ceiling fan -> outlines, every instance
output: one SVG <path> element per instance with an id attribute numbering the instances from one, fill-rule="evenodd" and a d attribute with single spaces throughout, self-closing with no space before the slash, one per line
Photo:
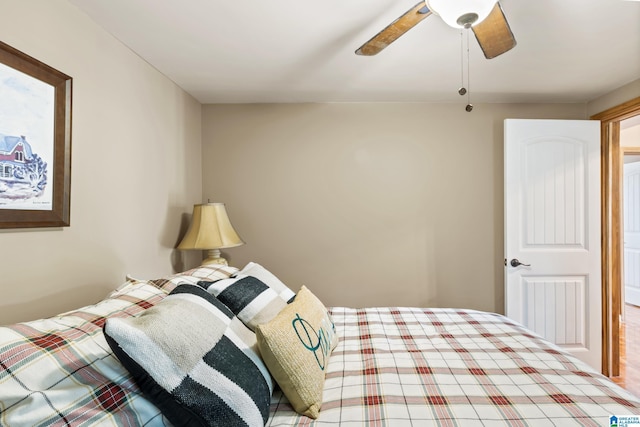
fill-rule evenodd
<path id="1" fill-rule="evenodd" d="M 516 41 L 500 5 L 497 0 L 425 0 L 420 2 L 381 31 L 357 49 L 355 53 L 359 55 L 370 56 L 377 54 L 424 19 L 433 14 L 439 15 L 447 24 L 455 28 L 471 28 L 486 58 L 492 59 L 510 50 L 516 45 Z"/>

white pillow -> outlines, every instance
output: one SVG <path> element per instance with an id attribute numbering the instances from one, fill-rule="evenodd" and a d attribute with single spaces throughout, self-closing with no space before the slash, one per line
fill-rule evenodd
<path id="1" fill-rule="evenodd" d="M 280 298 L 289 303 L 294 299 L 295 293 L 273 274 L 261 265 L 254 262 L 249 262 L 242 270 L 232 276 L 233 277 L 241 275 L 254 277 L 258 279 L 277 292 Z"/>

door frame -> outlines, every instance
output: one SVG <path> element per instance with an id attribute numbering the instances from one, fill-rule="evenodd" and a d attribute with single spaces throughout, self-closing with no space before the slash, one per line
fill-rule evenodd
<path id="1" fill-rule="evenodd" d="M 626 284 L 624 278 L 625 272 L 624 241 L 624 237 L 625 231 L 624 227 L 625 215 L 623 212 L 625 203 L 624 198 L 624 194 L 625 190 L 624 185 L 625 175 L 624 177 L 625 167 L 624 157 L 627 155 L 640 155 L 640 146 L 630 146 L 628 147 L 620 146 L 621 164 L 621 209 L 622 209 L 620 219 L 620 226 L 622 241 L 622 250 L 621 248 L 622 257 L 620 261 L 621 268 L 620 295 L 620 319 L 624 319 L 626 299 L 626 292 L 625 288 Z M 637 164 L 640 164 L 638 160 Z"/>
<path id="2" fill-rule="evenodd" d="M 601 208 L 602 234 L 601 238 L 602 246 L 602 373 L 607 376 L 618 376 L 620 371 L 619 332 L 619 320 L 621 311 L 622 249 L 623 240 L 621 236 L 622 174 L 622 156 L 620 146 L 620 121 L 640 114 L 640 96 L 590 117 L 601 122 Z"/>

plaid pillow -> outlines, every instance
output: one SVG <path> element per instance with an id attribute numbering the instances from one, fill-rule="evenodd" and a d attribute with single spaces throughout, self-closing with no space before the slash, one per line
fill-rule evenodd
<path id="1" fill-rule="evenodd" d="M 183 272 L 156 279 L 137 279 L 128 275 L 126 276 L 127 281 L 142 282 L 146 282 L 158 287 L 168 292 L 172 291 L 178 285 L 187 283 L 195 285 L 198 281 L 205 280 L 213 281 L 228 278 L 239 271 L 237 268 L 225 265 L 212 264 L 205 265 Z"/>
<path id="2" fill-rule="evenodd" d="M 66 426 L 70 427 L 87 426 L 170 426 L 169 421 L 163 418 L 158 408 L 145 398 L 129 373 L 112 353 L 104 339 L 103 326 L 106 317 L 128 317 L 136 315 L 161 301 L 167 296 L 165 292 L 148 284 L 130 284 L 111 293 L 108 297 L 94 305 L 90 305 L 49 318 L 35 320 L 0 327 L 0 426 Z"/>
<path id="3" fill-rule="evenodd" d="M 137 317 L 124 319 L 108 318 L 104 330 L 106 339 L 115 354 L 130 372 L 146 395 L 176 427 L 196 425 L 213 426 L 262 426 L 267 422 L 273 384 L 267 369 L 258 355 L 255 334 L 249 330 L 219 301 L 200 287 L 191 285 L 179 285 L 162 302 L 147 310 Z"/>

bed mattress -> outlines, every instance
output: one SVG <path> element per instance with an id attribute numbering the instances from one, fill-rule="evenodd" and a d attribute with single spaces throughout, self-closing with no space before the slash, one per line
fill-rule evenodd
<path id="1" fill-rule="evenodd" d="M 465 426 L 607 426 L 611 416 L 640 415 L 640 400 L 572 356 L 518 324 L 500 315 L 472 310 L 424 308 L 369 308 L 359 309 L 334 307 L 330 309 L 340 340 L 332 354 L 327 368 L 322 407 L 319 418 L 313 420 L 295 413 L 279 389 L 273 394 L 268 427 L 299 426 Z M 97 304 L 50 318 L 0 328 L 0 426 L 76 426 L 85 425 L 140 426 L 169 426 L 159 409 L 148 401 L 111 351 L 101 331 L 107 316 L 133 316 L 161 301 L 168 291 L 148 283 L 132 282 Z"/>

